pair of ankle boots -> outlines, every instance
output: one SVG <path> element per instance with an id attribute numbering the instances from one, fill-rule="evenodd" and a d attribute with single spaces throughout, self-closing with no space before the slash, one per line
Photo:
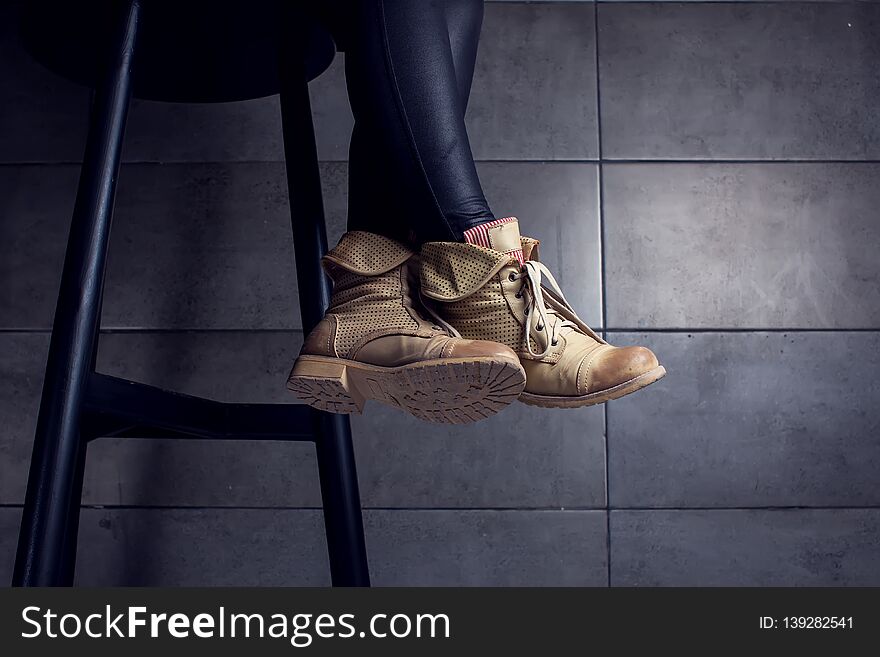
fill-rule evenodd
<path id="1" fill-rule="evenodd" d="M 419 255 L 400 242 L 372 233 L 354 231 L 344 234 L 338 245 L 323 258 L 323 267 L 334 283 L 330 306 L 321 322 L 308 335 L 289 377 L 288 387 L 299 398 L 314 407 L 336 413 L 361 412 L 368 398 L 398 407 L 423 420 L 446 423 L 468 423 L 491 416 L 516 399 L 535 406 L 566 408 L 596 404 L 637 391 L 662 377 L 666 372 L 647 347 L 613 347 L 588 327 L 570 307 L 551 272 L 538 259 L 538 240 L 520 236 L 516 220 L 488 229 L 490 248 L 459 242 L 426 242 Z M 522 248 L 525 265 L 510 254 Z"/>

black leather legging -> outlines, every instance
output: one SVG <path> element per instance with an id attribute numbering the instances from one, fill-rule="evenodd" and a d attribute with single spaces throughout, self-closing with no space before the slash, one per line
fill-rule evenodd
<path id="1" fill-rule="evenodd" d="M 349 155 L 349 230 L 365 230 L 412 241 L 461 240 L 464 229 L 494 219 L 479 182 L 464 121 L 472 81 L 483 14 L 483 0 L 344 0 L 335 4 L 330 26 L 345 52 L 345 70 L 350 104 L 355 120 Z"/>

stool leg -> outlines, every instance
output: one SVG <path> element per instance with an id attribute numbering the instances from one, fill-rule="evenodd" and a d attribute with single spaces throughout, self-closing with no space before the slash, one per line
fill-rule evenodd
<path id="1" fill-rule="evenodd" d="M 369 587 L 370 583 L 358 482 L 349 418 L 345 415 L 313 411 L 315 417 L 316 445 L 318 465 L 332 582 L 334 586 L 347 587 Z"/>
<path id="2" fill-rule="evenodd" d="M 331 286 L 321 270 L 320 259 L 327 251 L 327 241 L 317 157 L 307 81 L 302 71 L 283 68 L 281 106 L 287 174 L 303 329 L 306 333 L 319 322 L 329 303 Z M 317 454 L 332 581 L 334 586 L 370 586 L 358 483 L 349 420 L 346 416 L 313 411 Z"/>
<path id="3" fill-rule="evenodd" d="M 59 586 L 72 586 L 74 581 L 78 536 L 78 531 L 81 508 L 81 501 L 87 449 L 88 445 L 87 436 L 81 432 L 78 438 L 78 450 L 74 476 L 71 488 L 61 553 L 61 562 L 59 570 L 58 582 Z"/>
<path id="4" fill-rule="evenodd" d="M 13 578 L 13 586 L 58 586 L 72 581 L 76 526 L 80 501 L 77 488 L 81 484 L 85 445 L 81 444 L 79 426 L 97 339 L 104 272 L 114 196 L 131 87 L 131 72 L 139 14 L 139 0 L 130 0 L 123 12 L 106 73 L 94 96 L 87 141 L 71 226 L 49 351 Z"/>

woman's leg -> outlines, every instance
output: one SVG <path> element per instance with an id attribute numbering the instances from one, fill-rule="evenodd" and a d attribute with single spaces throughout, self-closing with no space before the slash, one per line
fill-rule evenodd
<path id="1" fill-rule="evenodd" d="M 482 15 L 481 0 L 359 0 L 347 5 L 346 75 L 355 124 L 350 156 L 349 231 L 346 235 L 330 262 L 343 262 L 347 254 L 358 254 L 351 271 L 363 272 L 367 264 L 385 262 L 404 245 L 380 236 L 422 242 L 421 255 L 399 266 L 419 267 L 420 289 L 417 296 L 433 300 L 438 315 L 457 330 L 448 334 L 479 341 L 477 349 L 494 367 L 513 354 L 522 364 L 525 387 L 519 398 L 526 403 L 549 407 L 577 407 L 603 402 L 636 391 L 666 374 L 651 351 L 641 347 L 614 347 L 584 324 L 566 302 L 550 271 L 537 260 L 537 240 L 521 238 L 516 218 L 494 219 L 481 190 L 464 123 Z M 344 320 L 347 306 L 361 308 L 378 295 L 382 303 L 348 323 L 374 335 L 379 317 L 389 322 L 393 349 L 379 350 L 384 365 L 402 342 L 426 329 L 405 324 L 418 314 L 411 289 L 399 290 L 375 277 L 389 272 L 385 268 L 360 282 L 364 289 L 349 291 L 336 286 L 330 314 L 337 318 L 306 340 L 305 358 L 323 358 L 333 332 Z M 508 400 L 507 374 L 499 392 L 484 380 L 471 387 L 478 405 L 489 395 L 500 395 L 495 410 Z M 294 383 L 309 395 L 317 394 L 309 373 L 302 371 Z M 412 348 L 408 342 L 404 353 L 424 368 L 428 351 Z M 437 417 L 452 422 L 461 411 L 452 395 L 452 407 Z M 411 280 L 412 270 L 392 273 L 392 281 Z M 373 352 L 367 349 L 344 358 L 367 360 Z M 520 372 L 512 368 L 509 381 L 520 387 Z M 492 352 L 488 345 L 502 343 L 510 353 Z M 332 383 L 322 378 L 320 391 Z M 451 346 L 446 354 L 463 353 Z M 446 384 L 437 378 L 438 390 Z M 390 312 L 397 307 L 399 319 Z"/>
<path id="2" fill-rule="evenodd" d="M 306 338 L 287 385 L 299 397 L 319 409 L 345 413 L 360 411 L 368 398 L 402 408 L 417 417 L 436 422 L 465 423 L 488 417 L 516 399 L 525 387 L 525 373 L 514 350 L 494 341 L 462 339 L 450 326 L 424 308 L 418 288 L 419 262 L 416 252 L 404 243 L 410 239 L 458 240 L 469 223 L 492 220 L 477 177 L 463 120 L 471 80 L 482 13 L 480 0 L 348 0 L 331 19 L 336 37 L 343 40 L 350 100 L 356 122 L 350 153 L 349 230 L 322 262 L 335 285 L 326 316 Z"/>
<path id="3" fill-rule="evenodd" d="M 473 75 L 483 11 L 482 0 L 367 0 L 348 5 L 345 14 L 346 75 L 350 102 L 355 119 L 349 159 L 349 230 L 362 230 L 420 242 L 432 240 L 462 240 L 465 229 L 494 219 L 483 193 L 474 164 L 464 120 Z"/>

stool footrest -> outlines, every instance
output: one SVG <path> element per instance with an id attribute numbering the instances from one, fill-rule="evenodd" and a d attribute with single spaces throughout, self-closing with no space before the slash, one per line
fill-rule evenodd
<path id="1" fill-rule="evenodd" d="M 315 441 L 313 412 L 308 406 L 296 404 L 265 404 L 227 403 L 188 395 L 116 377 L 94 373 L 90 377 L 84 406 L 86 439 L 108 436 L 148 438 L 171 437 L 184 437 L 202 439 Z"/>

